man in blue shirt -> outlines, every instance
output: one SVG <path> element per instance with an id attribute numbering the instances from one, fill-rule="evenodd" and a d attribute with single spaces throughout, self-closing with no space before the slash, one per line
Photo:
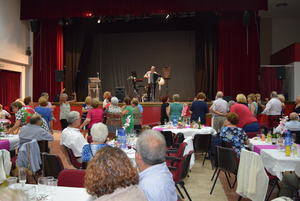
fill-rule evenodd
<path id="1" fill-rule="evenodd" d="M 152 130 L 146 130 L 139 136 L 136 147 L 137 149 L 135 156 L 136 163 L 140 172 L 139 175 L 139 186 L 144 192 L 148 200 L 149 201 L 177 201 L 177 195 L 172 175 L 169 170 L 165 163 L 166 147 L 166 143 L 164 138 L 159 132 Z"/>

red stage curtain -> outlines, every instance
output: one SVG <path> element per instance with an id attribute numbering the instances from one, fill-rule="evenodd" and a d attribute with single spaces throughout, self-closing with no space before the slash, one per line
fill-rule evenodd
<path id="1" fill-rule="evenodd" d="M 263 99 L 264 98 L 269 98 L 272 91 L 277 91 L 278 93 L 282 93 L 283 91 L 283 80 L 277 79 L 277 68 L 275 67 L 263 67 L 265 68 L 261 68 L 260 91 Z"/>
<path id="2" fill-rule="evenodd" d="M 91 13 L 95 16 L 112 16 L 133 15 L 138 16 L 161 13 L 171 13 L 197 11 L 228 11 L 261 10 L 267 10 L 267 0 L 184 0 L 129 0 L 62 0 L 21 0 L 21 19 L 25 20 L 30 19 L 60 18 L 77 17 L 87 17 L 87 13 Z"/>
<path id="3" fill-rule="evenodd" d="M 0 70 L 0 94 L 0 104 L 2 104 L 4 106 L 8 106 L 15 100 L 19 98 L 20 98 L 20 80 L 21 73 L 17 72 L 8 71 L 2 70 Z"/>
<path id="4" fill-rule="evenodd" d="M 34 34 L 34 46 L 33 55 L 34 53 L 33 62 L 33 98 L 36 102 L 40 96 L 41 92 L 48 92 L 50 96 L 50 100 L 53 100 L 54 96 L 60 92 L 61 87 L 60 83 L 55 82 L 55 70 L 61 70 L 63 63 L 63 28 L 58 25 L 57 21 L 42 21 L 40 25 L 40 30 Z"/>
<path id="5" fill-rule="evenodd" d="M 228 14 L 221 14 L 219 21 L 219 28 L 218 71 L 218 90 L 222 90 L 226 96 L 231 96 L 235 97 L 237 93 L 245 93 L 245 94 L 258 92 L 259 86 L 258 80 L 259 70 L 259 31 L 258 29 L 259 25 L 254 16 L 251 16 L 248 28 L 248 49 L 247 46 L 247 29 L 243 22 L 243 13 Z"/>

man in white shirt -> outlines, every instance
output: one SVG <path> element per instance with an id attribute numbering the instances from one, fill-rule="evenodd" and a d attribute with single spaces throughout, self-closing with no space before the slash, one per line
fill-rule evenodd
<path id="1" fill-rule="evenodd" d="M 173 182 L 173 177 L 165 163 L 166 147 L 166 143 L 164 138 L 159 132 L 152 130 L 145 130 L 139 137 L 137 141 L 136 151 L 135 158 L 136 163 L 140 172 L 139 175 L 139 185 L 140 189 L 144 192 L 148 200 L 149 201 L 177 201 L 177 195 L 174 180 Z"/>
<path id="2" fill-rule="evenodd" d="M 279 120 L 282 114 L 282 102 L 278 99 L 278 95 L 276 91 L 273 91 L 270 96 L 271 98 L 267 104 L 266 103 L 266 107 L 262 113 L 262 114 L 266 114 L 268 117 L 268 126 L 270 130 L 278 125 L 280 120 Z"/>
<path id="3" fill-rule="evenodd" d="M 222 91 L 218 91 L 216 95 L 216 100 L 215 100 L 210 108 L 210 110 L 213 116 L 212 119 L 212 126 L 217 132 L 221 132 L 220 131 L 223 126 L 224 122 L 226 119 L 226 117 L 225 117 L 228 111 L 228 105 L 227 101 L 224 100 L 223 97 L 224 96 Z"/>
<path id="4" fill-rule="evenodd" d="M 72 150 L 75 157 L 81 157 L 82 155 L 82 149 L 84 145 L 88 144 L 81 132 L 80 133 L 79 127 L 81 124 L 81 120 L 79 112 L 75 111 L 71 111 L 71 112 L 67 114 L 67 121 L 69 125 L 69 126 L 62 131 L 61 140 L 60 144 L 63 145 Z"/>
<path id="5" fill-rule="evenodd" d="M 159 76 L 160 75 L 156 72 L 156 68 L 155 66 L 151 66 L 150 71 L 147 71 L 145 75 L 144 74 L 144 78 L 148 79 L 147 80 L 148 86 L 148 88 L 147 92 L 148 100 L 154 101 L 155 99 L 156 82 Z"/>

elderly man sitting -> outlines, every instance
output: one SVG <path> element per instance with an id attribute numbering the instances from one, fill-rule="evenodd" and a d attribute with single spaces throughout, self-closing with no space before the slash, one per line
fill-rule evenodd
<path id="1" fill-rule="evenodd" d="M 20 148 L 21 146 L 21 145 L 34 139 L 35 139 L 38 141 L 44 141 L 42 140 L 49 141 L 53 141 L 53 137 L 49 132 L 42 128 L 43 121 L 41 116 L 37 114 L 34 114 L 30 119 L 29 124 L 26 125 L 21 128 L 19 136 L 20 140 Z"/>
<path id="2" fill-rule="evenodd" d="M 139 186 L 144 192 L 148 200 L 149 201 L 177 201 L 177 195 L 172 175 L 169 170 L 165 163 L 166 147 L 166 143 L 164 138 L 159 132 L 152 130 L 145 130 L 139 137 L 137 141 L 136 149 L 137 149 L 135 156 L 136 163 L 140 172 Z"/>
<path id="3" fill-rule="evenodd" d="M 79 129 L 80 123 L 81 125 L 81 120 L 79 112 L 75 111 L 71 111 L 67 116 L 68 127 L 66 128 L 62 131 L 61 140 L 60 144 L 65 146 L 73 151 L 74 156 L 79 158 L 80 157 L 81 158 L 77 160 L 81 162 L 82 150 L 84 145 L 88 144 L 84 137 L 81 133 Z"/>
<path id="4" fill-rule="evenodd" d="M 93 158 L 97 151 L 103 147 L 107 146 L 106 142 L 105 144 L 108 134 L 108 129 L 106 125 L 102 123 L 97 123 L 93 125 L 91 129 L 91 134 L 93 142 L 91 144 L 87 144 L 83 146 L 82 155 L 82 162 L 87 162 Z"/>

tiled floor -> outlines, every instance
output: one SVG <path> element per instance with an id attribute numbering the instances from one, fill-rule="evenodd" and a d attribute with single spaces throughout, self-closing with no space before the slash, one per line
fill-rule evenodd
<path id="1" fill-rule="evenodd" d="M 190 177 L 187 178 L 185 182 L 186 183 L 186 187 L 193 201 L 227 201 L 227 198 L 222 186 L 222 185 L 219 179 L 217 183 L 214 190 L 213 195 L 209 195 L 210 190 L 212 183 L 210 180 L 213 173 L 211 166 L 210 161 L 206 161 L 204 166 L 202 166 L 202 159 L 201 155 L 197 154 L 196 157 L 196 162 L 195 166 L 191 169 Z M 60 149 L 59 141 L 60 139 L 60 133 L 56 132 L 54 135 L 55 139 L 54 141 L 50 143 L 51 153 L 58 155 L 62 158 L 65 168 L 74 168 L 69 165 L 66 158 Z M 184 193 L 185 198 L 184 200 L 188 200 L 185 194 Z M 185 192 L 182 190 L 183 193 Z"/>

